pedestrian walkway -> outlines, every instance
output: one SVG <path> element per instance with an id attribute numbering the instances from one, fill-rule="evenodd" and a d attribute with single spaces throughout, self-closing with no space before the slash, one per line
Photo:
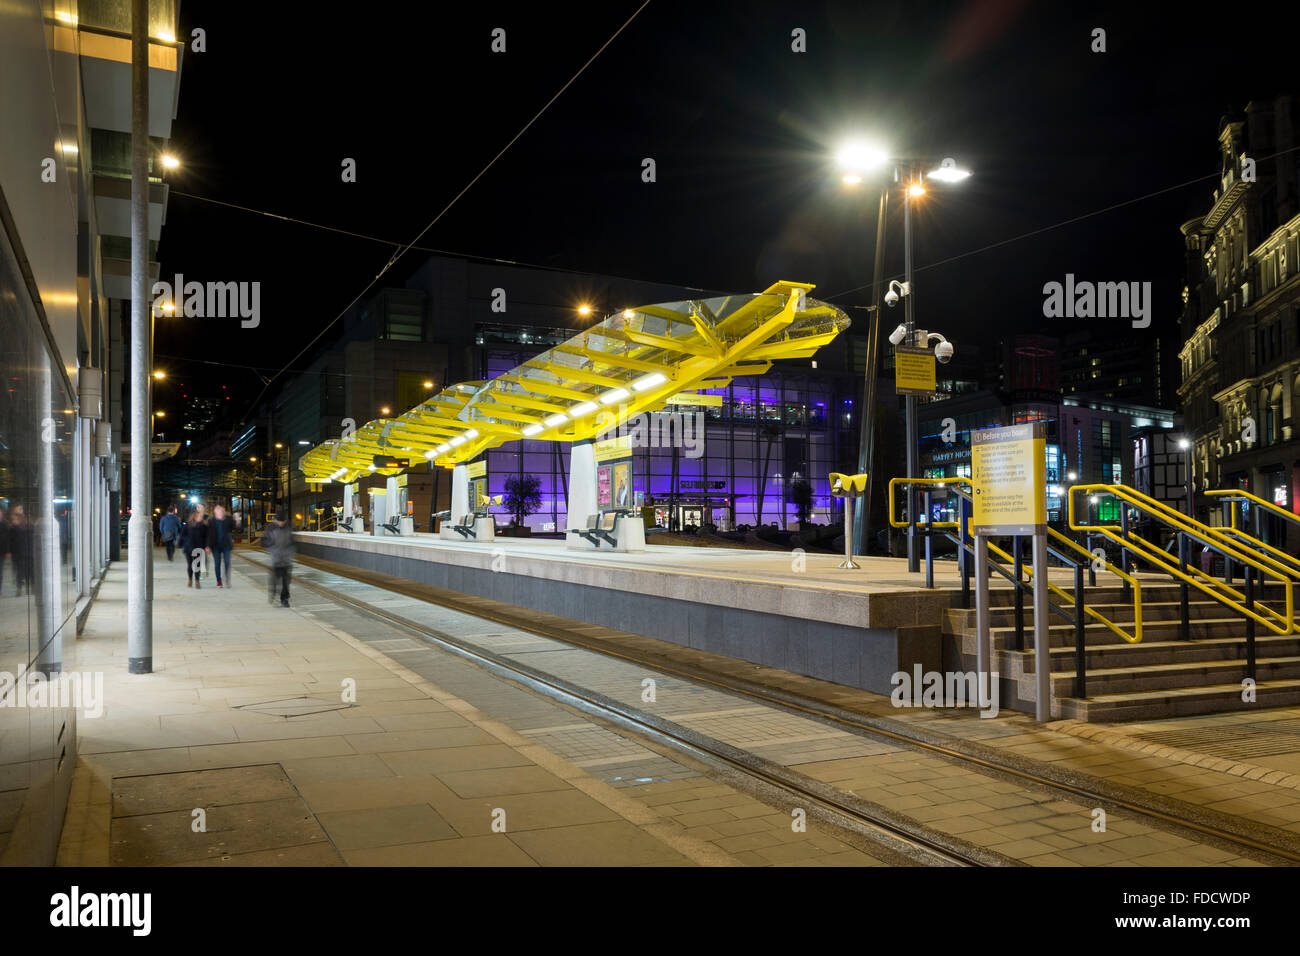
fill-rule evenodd
<path id="1" fill-rule="evenodd" d="M 299 588 L 287 609 L 268 603 L 265 574 L 236 556 L 231 588 L 218 589 L 208 575 L 201 590 L 188 589 L 181 561 L 169 564 L 159 550 L 155 566 L 153 675 L 127 674 L 125 561 L 110 568 L 67 669 L 104 673 L 104 716 L 78 721 L 79 756 L 57 861 L 63 865 L 765 865 L 779 864 L 880 865 L 880 860 L 810 820 L 802 832 L 791 827 L 790 809 L 774 807 L 675 761 L 663 762 L 651 798 L 589 774 L 571 742 L 598 725 L 581 715 L 450 658 L 439 672 L 422 676 L 399 663 L 406 634 L 396 630 L 376 641 L 382 622 L 366 621 L 366 643 L 347 630 L 360 619 L 339 617 L 337 605 Z M 480 709 L 438 683 L 441 672 L 451 684 L 495 681 L 490 708 Z M 520 714 L 555 735 L 521 733 L 510 725 Z"/>

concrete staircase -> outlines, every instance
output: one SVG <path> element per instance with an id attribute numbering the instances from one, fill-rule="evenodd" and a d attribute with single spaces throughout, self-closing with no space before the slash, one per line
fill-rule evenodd
<path id="1" fill-rule="evenodd" d="M 1087 699 L 1075 699 L 1074 625 L 1052 611 L 1050 629 L 1053 717 L 1098 722 L 1142 720 L 1300 704 L 1300 634 L 1280 636 L 1257 624 L 1255 702 L 1242 701 L 1246 657 L 1245 618 L 1192 588 L 1189 605 L 1190 635 L 1182 636 L 1179 587 L 1154 578 L 1143 584 L 1143 641 L 1129 645 L 1102 624 L 1090 622 L 1086 629 Z M 991 591 L 991 642 L 1003 708 L 1033 712 L 1035 701 L 1035 660 L 1031 603 L 1026 595 L 1025 650 L 1016 650 L 1013 597 L 1009 588 Z M 967 671 L 976 670 L 975 611 L 951 607 L 945 618 L 945 667 Z M 1134 609 L 1119 587 L 1089 587 L 1086 601 L 1109 619 L 1130 632 Z M 1271 606 L 1283 611 L 1277 588 L 1263 592 Z"/>

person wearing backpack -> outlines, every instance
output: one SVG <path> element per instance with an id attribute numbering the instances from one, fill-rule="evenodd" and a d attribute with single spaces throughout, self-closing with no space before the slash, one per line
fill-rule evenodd
<path id="1" fill-rule="evenodd" d="M 173 560 L 175 551 L 180 542 L 181 522 L 177 513 L 177 506 L 172 505 L 160 521 L 160 533 L 162 542 L 166 549 L 168 562 Z"/>

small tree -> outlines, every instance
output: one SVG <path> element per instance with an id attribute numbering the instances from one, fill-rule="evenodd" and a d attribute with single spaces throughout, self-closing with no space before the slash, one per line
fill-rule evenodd
<path id="1" fill-rule="evenodd" d="M 801 526 L 807 522 L 813 503 L 813 490 L 810 482 L 801 478 L 791 482 L 789 493 L 789 500 L 794 504 L 799 522 Z"/>
<path id="2" fill-rule="evenodd" d="M 512 476 L 506 481 L 505 490 L 504 505 L 512 516 L 512 524 L 517 527 L 522 526 L 527 516 L 537 511 L 541 505 L 540 480 L 536 475 L 529 474 L 520 476 Z"/>

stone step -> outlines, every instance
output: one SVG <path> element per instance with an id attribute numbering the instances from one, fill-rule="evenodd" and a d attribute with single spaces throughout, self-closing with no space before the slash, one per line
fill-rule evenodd
<path id="1" fill-rule="evenodd" d="M 1222 685 L 1237 681 L 1238 690 L 1245 675 L 1245 658 L 1209 661 L 1178 661 L 1132 668 L 1090 669 L 1087 673 L 1087 684 L 1090 695 L 1129 693 Z M 1300 655 L 1271 658 L 1256 658 L 1256 681 L 1300 680 Z M 1074 676 L 1072 665 L 1068 670 L 1052 671 L 1053 695 L 1064 696 L 1073 694 Z M 1030 679 L 1022 676 L 1021 682 Z"/>
<path id="2" fill-rule="evenodd" d="M 1242 701 L 1242 686 L 1238 683 L 1148 691 L 1090 695 L 1085 701 L 1066 696 L 1053 700 L 1052 713 L 1054 718 L 1099 722 L 1140 721 L 1214 713 L 1243 712 L 1257 713 L 1261 707 L 1300 706 L 1300 679 L 1261 682 L 1255 689 L 1256 699 L 1250 703 Z"/>

